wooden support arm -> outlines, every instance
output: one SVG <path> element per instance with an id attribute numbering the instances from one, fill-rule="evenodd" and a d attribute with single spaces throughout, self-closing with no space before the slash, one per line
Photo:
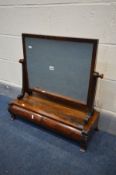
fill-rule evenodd
<path id="1" fill-rule="evenodd" d="M 20 95 L 19 94 L 17 98 L 19 99 L 19 100 L 23 98 L 25 93 L 24 88 L 24 59 L 19 59 L 19 63 L 23 64 L 22 65 L 22 83 L 23 81 L 22 87 L 22 91 Z"/>
<path id="2" fill-rule="evenodd" d="M 24 60 L 25 59 L 19 59 L 19 63 L 23 64 L 22 65 L 22 91 L 20 95 L 19 94 L 17 98 L 20 99 L 22 99 L 24 97 L 25 93 L 31 94 L 30 90 L 29 92 L 28 78 L 26 64 Z"/>
<path id="3" fill-rule="evenodd" d="M 99 78 L 103 79 L 104 75 L 102 74 L 97 73 L 99 72 L 94 72 L 93 75 L 93 85 L 94 85 L 91 90 L 91 93 L 94 94 L 94 96 L 92 100 L 91 99 L 90 109 L 88 113 L 87 114 L 86 118 L 85 119 L 85 123 L 87 123 L 89 119 L 93 114 L 94 113 L 94 109 L 93 105 L 94 105 L 95 94 L 96 90 L 97 82 L 98 78 Z"/>

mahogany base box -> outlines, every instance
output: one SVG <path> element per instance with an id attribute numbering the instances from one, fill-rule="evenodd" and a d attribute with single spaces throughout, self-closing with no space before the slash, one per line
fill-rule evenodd
<path id="1" fill-rule="evenodd" d="M 41 95 L 35 93 L 34 95 L 26 95 L 21 99 L 17 99 L 13 101 L 9 104 L 9 112 L 10 112 L 13 119 L 14 119 L 18 116 L 29 120 L 39 125 L 43 126 L 63 135 L 72 139 L 78 142 L 82 151 L 86 150 L 88 142 L 94 130 L 97 130 L 98 126 L 99 112 L 95 111 L 94 111 L 93 115 L 89 118 L 88 122 L 85 122 L 86 112 L 81 111 L 63 104 L 58 103 L 53 100 L 48 99 Z"/>

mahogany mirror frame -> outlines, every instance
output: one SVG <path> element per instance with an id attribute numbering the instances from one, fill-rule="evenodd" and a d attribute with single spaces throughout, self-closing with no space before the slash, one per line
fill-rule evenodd
<path id="1" fill-rule="evenodd" d="M 94 104 L 96 88 L 97 81 L 98 77 L 103 78 L 103 77 L 102 73 L 100 76 L 98 72 L 95 72 L 96 60 L 98 44 L 98 39 L 77 38 L 69 37 L 55 36 L 41 35 L 33 34 L 29 34 L 23 33 L 22 36 L 23 51 L 24 59 L 20 59 L 19 62 L 22 63 L 22 67 L 23 71 L 22 76 L 23 81 L 22 90 L 22 94 L 17 98 L 20 99 L 24 97 L 25 93 L 27 93 L 31 95 L 32 95 L 33 92 L 37 92 L 40 95 L 46 98 L 65 104 L 74 108 L 78 108 L 79 109 L 87 112 L 88 114 L 88 116 L 93 114 L 94 110 Z M 49 92 L 47 91 L 43 91 L 43 89 L 39 89 L 33 88 L 32 90 L 29 86 L 29 80 L 27 66 L 27 59 L 26 50 L 25 39 L 29 37 L 34 38 L 39 38 L 56 40 L 65 41 L 69 41 L 84 43 L 89 43 L 93 44 L 92 56 L 90 72 L 90 76 L 88 92 L 87 97 L 87 103 L 82 103 L 81 101 L 73 99 L 72 98 L 61 95 L 54 93 Z"/>

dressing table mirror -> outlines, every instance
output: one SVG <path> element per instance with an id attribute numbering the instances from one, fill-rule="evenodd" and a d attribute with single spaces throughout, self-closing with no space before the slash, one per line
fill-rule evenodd
<path id="1" fill-rule="evenodd" d="M 94 39 L 73 38 L 69 37 L 61 37 L 41 35 L 26 34 L 22 34 L 23 48 L 24 59 L 20 59 L 19 61 L 22 65 L 22 93 L 14 100 L 9 104 L 9 112 L 14 120 L 17 116 L 22 117 L 44 127 L 77 141 L 80 143 L 81 150 L 86 150 L 88 141 L 94 130 L 96 130 L 98 126 L 99 113 L 94 108 L 94 103 L 97 81 L 98 77 L 103 78 L 103 75 L 95 72 L 96 56 L 97 52 L 98 40 Z"/>

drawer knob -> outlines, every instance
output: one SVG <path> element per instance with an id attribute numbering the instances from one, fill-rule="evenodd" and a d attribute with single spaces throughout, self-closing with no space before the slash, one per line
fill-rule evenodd
<path id="1" fill-rule="evenodd" d="M 31 118 L 34 119 L 34 115 L 32 114 Z"/>

